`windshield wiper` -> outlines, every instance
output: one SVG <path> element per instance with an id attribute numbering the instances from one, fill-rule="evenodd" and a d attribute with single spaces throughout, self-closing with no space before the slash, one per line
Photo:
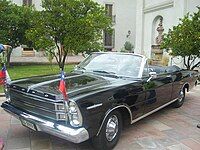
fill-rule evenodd
<path id="1" fill-rule="evenodd" d="M 106 74 L 110 74 L 115 75 L 117 73 L 111 72 L 110 72 L 102 70 L 93 70 L 93 72 L 102 73 Z"/>
<path id="2" fill-rule="evenodd" d="M 86 70 L 84 67 L 78 66 L 76 67 L 79 69 Z"/>

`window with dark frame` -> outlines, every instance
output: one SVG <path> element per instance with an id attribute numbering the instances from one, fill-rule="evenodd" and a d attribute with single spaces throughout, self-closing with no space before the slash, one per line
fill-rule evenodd
<path id="1" fill-rule="evenodd" d="M 23 0 L 23 5 L 31 6 L 32 4 L 32 0 Z"/>
<path id="2" fill-rule="evenodd" d="M 109 17 L 112 17 L 113 13 L 113 4 L 105 4 L 105 6 L 106 12 Z"/>
<path id="3" fill-rule="evenodd" d="M 112 51 L 112 48 L 114 48 L 114 32 L 111 33 L 104 31 L 104 46 L 106 50 L 111 51 Z M 106 13 L 112 20 L 113 18 L 113 4 L 105 4 Z"/>
<path id="4" fill-rule="evenodd" d="M 113 29 L 112 33 L 108 32 L 105 31 L 104 34 L 104 46 L 106 50 L 111 51 L 112 49 L 113 47 L 114 49 L 114 41 L 115 37 L 114 36 L 115 34 L 113 33 L 115 33 Z"/>

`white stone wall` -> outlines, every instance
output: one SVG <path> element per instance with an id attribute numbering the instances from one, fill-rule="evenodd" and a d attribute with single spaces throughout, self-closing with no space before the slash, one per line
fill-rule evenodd
<path id="1" fill-rule="evenodd" d="M 12 2 L 16 4 L 21 5 L 23 4 L 23 0 L 11 0 Z"/>
<path id="2" fill-rule="evenodd" d="M 32 4 L 34 4 L 37 10 L 41 10 L 42 9 L 41 4 L 41 0 L 32 0 Z M 12 2 L 18 5 L 22 5 L 23 4 L 23 0 L 11 0 Z"/>
<path id="3" fill-rule="evenodd" d="M 114 50 L 119 52 L 124 45 L 124 44 L 127 39 L 126 36 L 127 36 L 129 29 L 131 32 L 130 39 L 127 40 L 130 40 L 134 46 L 135 44 L 135 38 L 136 14 L 136 1 L 134 0 L 96 0 L 95 1 L 105 6 L 105 4 L 113 4 L 113 15 L 116 15 L 116 23 L 114 24 L 115 34 L 115 46 Z"/>
<path id="4" fill-rule="evenodd" d="M 42 6 L 41 0 L 32 0 L 32 2 L 37 10 L 42 10 L 41 4 Z"/>
<path id="5" fill-rule="evenodd" d="M 13 56 L 18 57 L 22 56 L 22 51 L 23 51 L 21 47 L 16 47 L 18 48 L 13 49 L 11 56 L 12 57 Z"/>
<path id="6" fill-rule="evenodd" d="M 200 6 L 200 0 L 185 0 L 186 2 L 185 1 L 186 5 L 185 8 L 187 12 L 196 12 L 198 10 L 197 7 L 198 6 Z"/>

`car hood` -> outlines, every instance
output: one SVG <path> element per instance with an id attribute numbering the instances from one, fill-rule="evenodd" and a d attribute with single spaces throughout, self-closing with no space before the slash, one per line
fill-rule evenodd
<path id="1" fill-rule="evenodd" d="M 87 94 L 98 91 L 104 90 L 126 84 L 133 81 L 116 78 L 115 77 L 103 76 L 92 74 L 87 73 L 79 74 L 75 73 L 71 73 L 66 75 L 66 87 L 68 95 L 70 98 L 78 96 L 85 94 Z M 57 95 L 61 95 L 61 94 L 58 88 L 60 80 L 60 76 L 58 75 L 53 75 L 49 76 L 41 76 L 18 80 L 11 82 L 11 86 L 19 88 L 23 88 L 23 91 L 26 91 L 27 93 L 31 91 L 37 92 L 45 94 Z"/>

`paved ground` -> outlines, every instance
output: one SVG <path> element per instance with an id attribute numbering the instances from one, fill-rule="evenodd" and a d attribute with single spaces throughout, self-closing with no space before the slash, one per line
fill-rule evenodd
<path id="1" fill-rule="evenodd" d="M 175 109 L 169 106 L 166 108 L 138 122 L 133 125 L 126 127 L 123 132 L 120 141 L 114 150 L 148 150 L 189 150 L 200 150 L 200 130 L 196 127 L 199 122 L 200 124 L 200 85 L 187 94 L 185 103 L 181 108 Z M 91 150 L 92 148 L 90 142 L 85 142 L 81 144 L 74 144 L 47 134 L 34 132 L 27 129 L 20 124 L 20 122 L 6 113 L 0 108 L 0 137 L 4 139 L 5 143 L 5 150 L 50 150 L 73 150 L 78 149 Z M 0 103 L 3 101 L 1 99 Z"/>
<path id="2" fill-rule="evenodd" d="M 48 59 L 46 58 L 48 57 L 11 57 L 11 63 L 41 63 L 39 64 L 44 63 L 49 63 Z M 77 55 L 75 56 L 68 56 L 67 60 L 65 61 L 68 63 L 78 63 L 83 60 L 83 57 L 81 55 Z M 51 62 L 56 63 L 56 60 L 55 59 Z"/>

